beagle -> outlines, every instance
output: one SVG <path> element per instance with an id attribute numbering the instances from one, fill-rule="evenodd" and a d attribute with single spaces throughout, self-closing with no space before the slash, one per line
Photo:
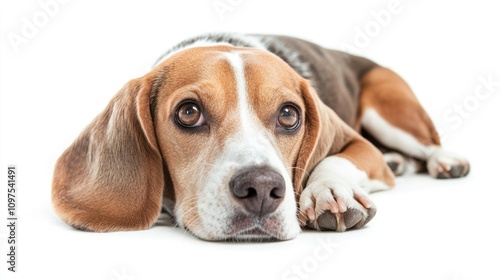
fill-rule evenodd
<path id="1" fill-rule="evenodd" d="M 394 72 L 364 58 L 324 48 L 312 43 L 291 37 L 259 35 L 211 34 L 186 40 L 170 49 L 149 73 L 126 84 L 57 161 L 53 178 L 52 199 L 56 212 L 65 222 L 79 229 L 101 232 L 148 229 L 157 222 L 162 212 L 172 217 L 177 225 L 204 240 L 287 240 L 296 237 L 304 227 L 320 230 L 343 231 L 362 227 L 374 217 L 377 208 L 367 193 L 389 189 L 395 185 L 394 176 L 414 172 L 427 172 L 434 178 L 453 178 L 465 176 L 469 171 L 469 162 L 461 156 L 443 149 L 438 135 L 430 119 L 407 84 Z"/>

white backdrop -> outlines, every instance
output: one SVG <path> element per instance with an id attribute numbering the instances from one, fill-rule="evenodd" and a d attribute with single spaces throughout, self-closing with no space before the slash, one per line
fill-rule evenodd
<path id="1" fill-rule="evenodd" d="M 500 100 L 500 6 L 493 1 L 378 0 L 374 1 L 249 1 L 245 0 L 153 1 L 2 0 L 0 5 L 0 144 L 0 279 L 272 279 L 431 279 L 442 280 L 499 279 L 498 254 L 500 247 L 497 208 L 500 185 L 498 181 Z M 322 45 L 361 54 L 395 70 L 407 80 L 437 125 L 444 139 L 444 146 L 467 156 L 472 162 L 472 173 L 465 179 L 444 181 L 416 175 L 398 179 L 398 187 L 391 191 L 374 194 L 373 199 L 379 207 L 377 217 L 364 229 L 340 234 L 305 232 L 293 241 L 258 244 L 213 243 L 201 241 L 177 228 L 159 227 L 144 231 L 101 234 L 79 232 L 63 224 L 53 212 L 50 202 L 50 191 L 53 166 L 57 158 L 87 124 L 102 110 L 113 95 L 130 79 L 143 75 L 157 58 L 171 45 L 187 37 L 213 31 L 285 34 L 311 40 Z M 16 273 L 8 271 L 7 168 L 11 163 L 18 167 Z"/>

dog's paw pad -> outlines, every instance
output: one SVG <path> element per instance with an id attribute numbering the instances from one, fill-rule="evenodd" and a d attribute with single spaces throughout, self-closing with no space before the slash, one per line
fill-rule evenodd
<path id="1" fill-rule="evenodd" d="M 404 157 L 401 154 L 397 153 L 388 153 L 384 154 L 384 159 L 386 163 L 393 173 L 393 174 L 397 176 L 401 175 L 405 172 L 406 166 L 406 161 Z"/>
<path id="2" fill-rule="evenodd" d="M 301 195 L 300 202 L 300 219 L 302 224 L 309 228 L 342 232 L 351 229 L 360 228 L 370 221 L 376 215 L 376 209 L 374 205 L 360 187 L 354 184 L 343 182 L 338 183 L 320 182 L 316 182 L 307 187 Z"/>
<path id="3" fill-rule="evenodd" d="M 439 150 L 431 156 L 427 163 L 427 169 L 429 173 L 432 177 L 440 179 L 457 178 L 466 176 L 470 172 L 470 167 L 469 163 L 466 159 L 459 155 L 449 152 L 443 150 Z"/>
<path id="4" fill-rule="evenodd" d="M 454 165 L 449 168 L 449 170 L 444 170 L 438 173 L 436 177 L 436 178 L 440 179 L 455 178 L 463 177 L 467 175 L 470 169 L 468 165 L 463 164 L 465 165 L 459 164 L 461 165 Z"/>
<path id="5" fill-rule="evenodd" d="M 356 225 L 356 228 L 359 228 L 363 226 L 372 220 L 375 216 L 377 212 L 377 208 L 376 207 L 372 207 L 368 209 L 368 215 L 364 221 L 364 222 L 365 223 Z"/>
<path id="6" fill-rule="evenodd" d="M 318 226 L 320 230 L 325 230 L 336 231 L 337 229 L 337 218 L 334 214 L 329 211 L 327 211 L 320 215 L 317 219 L 317 226 Z M 315 228 L 314 224 L 308 223 L 308 227 L 311 228 Z"/>
<path id="7" fill-rule="evenodd" d="M 363 220 L 365 219 L 364 214 L 360 211 L 356 209 L 349 209 L 344 213 L 343 217 L 346 229 L 348 229 L 352 228 L 357 224 Z"/>
<path id="8" fill-rule="evenodd" d="M 373 216 L 369 214 L 366 218 L 363 212 L 359 210 L 355 209 L 349 209 L 344 213 L 339 213 L 335 214 L 329 211 L 327 211 L 322 214 L 313 222 L 308 222 L 307 225 L 308 228 L 317 229 L 327 231 L 346 231 L 344 230 L 359 228 L 365 225 L 368 221 L 372 219 L 376 211 L 374 211 Z M 338 226 L 340 223 L 340 227 Z"/>

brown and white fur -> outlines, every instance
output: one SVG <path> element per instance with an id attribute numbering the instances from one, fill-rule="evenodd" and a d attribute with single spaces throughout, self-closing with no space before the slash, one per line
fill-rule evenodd
<path id="1" fill-rule="evenodd" d="M 248 239 L 292 239 L 300 233 L 302 225 L 322 230 L 342 231 L 361 227 L 370 221 L 377 211 L 367 193 L 394 187 L 394 176 L 407 172 L 426 171 L 435 178 L 452 178 L 465 176 L 469 170 L 467 159 L 443 149 L 433 124 L 406 83 L 394 72 L 363 58 L 324 48 L 296 38 L 264 35 L 210 34 L 184 41 L 167 52 L 149 73 L 126 84 L 103 111 L 61 156 L 55 167 L 52 195 L 55 210 L 64 221 L 77 228 L 98 232 L 147 229 L 157 222 L 162 209 L 174 219 L 178 225 L 200 238 L 209 240 Z"/>

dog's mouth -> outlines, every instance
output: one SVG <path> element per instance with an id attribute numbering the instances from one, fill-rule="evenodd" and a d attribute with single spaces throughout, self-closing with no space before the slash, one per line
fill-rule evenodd
<path id="1" fill-rule="evenodd" d="M 257 217 L 240 214 L 234 217 L 231 224 L 228 227 L 225 235 L 231 237 L 229 239 L 251 241 L 275 241 L 284 239 L 282 220 L 275 215 L 263 217 Z"/>

